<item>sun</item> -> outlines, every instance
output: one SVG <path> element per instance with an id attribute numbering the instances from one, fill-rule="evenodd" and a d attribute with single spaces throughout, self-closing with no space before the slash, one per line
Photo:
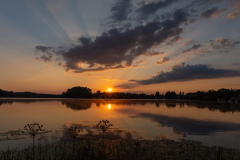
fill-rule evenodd
<path id="1" fill-rule="evenodd" d="M 113 90 L 110 88 L 108 88 L 108 92 L 111 92 Z"/>

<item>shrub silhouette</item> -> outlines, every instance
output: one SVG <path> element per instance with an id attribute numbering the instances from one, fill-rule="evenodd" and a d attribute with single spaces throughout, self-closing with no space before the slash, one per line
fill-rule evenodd
<path id="1" fill-rule="evenodd" d="M 75 139 L 79 136 L 82 131 L 83 133 L 83 129 L 79 126 L 75 125 L 73 126 L 72 126 L 69 128 L 68 129 L 66 132 L 72 139 L 72 158 L 73 160 L 75 149 Z"/>
<path id="2" fill-rule="evenodd" d="M 93 127 L 100 128 L 102 130 L 103 134 L 103 140 L 104 138 L 104 134 L 108 129 L 109 127 L 114 126 L 109 122 L 111 121 L 106 120 L 103 120 L 99 121 L 99 123 Z"/>
<path id="3" fill-rule="evenodd" d="M 33 160 L 35 156 L 34 157 L 35 153 L 34 147 L 35 145 L 35 136 L 39 134 L 43 134 L 48 132 L 50 131 L 45 131 L 45 129 L 43 129 L 43 125 L 38 124 L 40 123 L 34 122 L 36 123 L 28 124 L 26 125 L 22 131 L 22 133 L 26 135 L 30 135 L 32 137 L 33 141 Z"/>

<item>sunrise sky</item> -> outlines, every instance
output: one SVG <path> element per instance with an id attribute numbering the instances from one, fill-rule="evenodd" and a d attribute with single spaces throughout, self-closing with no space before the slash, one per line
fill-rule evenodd
<path id="1" fill-rule="evenodd" d="M 89 87 L 94 93 L 98 90 L 105 91 L 112 87 L 112 92 L 140 92 L 149 93 L 172 91 L 193 92 L 199 90 L 206 91 L 212 89 L 229 88 L 240 89 L 240 0 L 235 0 L 0 0 L 0 89 L 11 91 L 28 91 L 40 93 L 48 93 L 59 94 L 69 88 L 76 86 Z"/>

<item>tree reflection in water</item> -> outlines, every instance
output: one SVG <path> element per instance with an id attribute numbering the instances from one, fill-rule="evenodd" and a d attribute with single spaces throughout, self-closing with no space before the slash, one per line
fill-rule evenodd
<path id="1" fill-rule="evenodd" d="M 91 100 L 73 100 L 69 99 L 71 100 L 62 100 L 62 104 L 67 106 L 68 108 L 72 108 L 71 109 L 76 111 L 81 110 L 85 110 L 91 108 L 92 102 Z"/>

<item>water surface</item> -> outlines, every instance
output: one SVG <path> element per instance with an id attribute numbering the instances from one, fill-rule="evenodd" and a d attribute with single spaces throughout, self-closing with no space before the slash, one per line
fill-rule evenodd
<path id="1" fill-rule="evenodd" d="M 37 122 L 44 125 L 45 130 L 51 130 L 51 132 L 36 137 L 38 144 L 46 144 L 61 140 L 68 140 L 69 138 L 66 131 L 70 126 L 76 124 L 81 125 L 84 129 L 83 134 L 92 133 L 94 136 L 101 137 L 101 132 L 93 127 L 101 120 L 109 120 L 113 125 L 106 135 L 110 139 L 120 138 L 141 139 L 148 139 L 167 138 L 175 140 L 182 139 L 190 139 L 200 141 L 207 145 L 218 145 L 240 149 L 240 106 L 222 103 L 187 101 L 144 100 L 98 100 L 76 99 L 0 99 L 0 134 L 12 130 L 16 130 L 23 127 L 27 124 Z M 23 148 L 32 144 L 30 137 L 14 137 L 3 135 L 0 138 L 0 149 L 13 148 Z M 15 140 L 5 140 L 11 138 Z"/>

